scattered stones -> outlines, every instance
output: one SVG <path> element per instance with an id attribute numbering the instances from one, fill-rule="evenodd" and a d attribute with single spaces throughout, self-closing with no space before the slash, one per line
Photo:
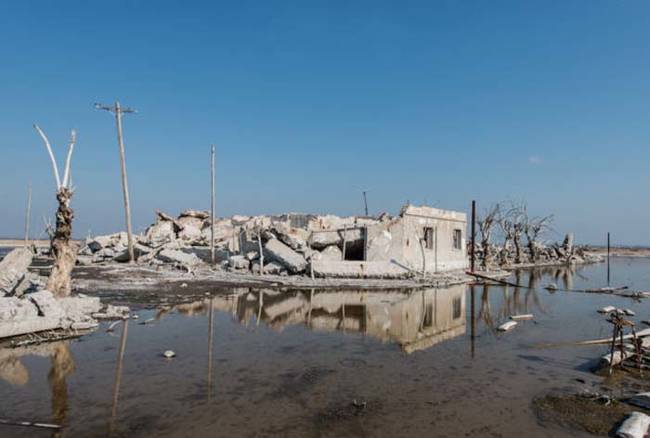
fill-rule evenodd
<path id="1" fill-rule="evenodd" d="M 179 263 L 188 266 L 195 266 L 201 263 L 201 260 L 197 256 L 193 254 L 189 254 L 182 251 L 171 249 L 164 249 L 158 254 L 157 258 L 163 262 L 174 263 Z"/>
<path id="2" fill-rule="evenodd" d="M 168 359 L 174 358 L 176 355 L 176 353 L 174 351 L 170 350 L 166 350 L 163 354 L 164 357 Z"/>
<path id="3" fill-rule="evenodd" d="M 550 291 L 554 291 L 558 290 L 558 286 L 554 283 L 553 283 L 546 285 L 545 289 Z"/>
<path id="4" fill-rule="evenodd" d="M 239 255 L 234 255 L 229 258 L 228 262 L 230 267 L 234 269 L 248 270 L 250 267 L 250 262 L 245 256 Z"/>

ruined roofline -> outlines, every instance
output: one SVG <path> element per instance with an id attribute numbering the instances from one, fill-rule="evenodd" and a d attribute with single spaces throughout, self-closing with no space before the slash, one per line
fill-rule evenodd
<path id="1" fill-rule="evenodd" d="M 445 210 L 427 206 L 416 206 L 407 204 L 401 208 L 400 217 L 408 216 L 412 216 L 442 220 L 462 222 L 467 223 L 467 217 L 466 213 L 452 210 Z"/>

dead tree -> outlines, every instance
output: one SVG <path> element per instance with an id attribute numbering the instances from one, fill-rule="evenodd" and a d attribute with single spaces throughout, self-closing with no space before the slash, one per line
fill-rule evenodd
<path id="1" fill-rule="evenodd" d="M 477 222 L 479 229 L 482 252 L 481 265 L 484 270 L 487 270 L 491 260 L 491 256 L 490 243 L 492 230 L 498 218 L 500 209 L 499 204 L 496 204 L 488 209 L 483 216 L 478 218 Z"/>
<path id="2" fill-rule="evenodd" d="M 516 207 L 512 206 L 511 208 L 500 214 L 497 220 L 503 236 L 503 244 L 499 256 L 499 264 L 503 266 L 507 265 L 510 252 L 510 244 L 514 238 L 514 225 L 518 212 Z"/>
<path id="3" fill-rule="evenodd" d="M 550 223 L 553 219 L 553 215 L 548 215 L 550 216 L 529 218 L 524 225 L 524 232 L 527 239 L 527 243 L 530 255 L 530 259 L 533 263 L 537 261 L 539 257 L 538 250 L 538 238 L 543 232 L 549 228 Z"/>
<path id="4" fill-rule="evenodd" d="M 63 178 L 61 181 L 56 160 L 49 141 L 39 126 L 35 124 L 34 127 L 42 139 L 49 155 L 56 184 L 56 195 L 58 206 L 56 217 L 56 226 L 51 239 L 51 251 L 54 259 L 52 269 L 46 287 L 57 297 L 69 296 L 71 292 L 71 273 L 76 261 L 78 248 L 76 243 L 72 241 L 72 224 L 74 213 L 70 206 L 71 199 L 74 192 L 70 182 L 70 165 L 76 139 L 76 132 L 72 130 L 65 163 Z"/>
<path id="5" fill-rule="evenodd" d="M 517 207 L 517 212 L 513 219 L 513 233 L 512 237 L 513 243 L 515 247 L 515 258 L 514 262 L 517 264 L 523 263 L 522 250 L 521 236 L 524 230 L 525 225 L 527 221 L 527 214 L 526 207 L 524 203 L 522 203 L 521 206 Z"/>

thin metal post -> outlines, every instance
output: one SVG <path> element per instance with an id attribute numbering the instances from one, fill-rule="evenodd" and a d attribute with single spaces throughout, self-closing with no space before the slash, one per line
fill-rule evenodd
<path id="1" fill-rule="evenodd" d="M 28 195 L 26 211 L 25 219 L 24 242 L 25 246 L 28 246 L 29 236 L 30 220 L 31 210 L 32 188 L 31 183 L 28 187 Z"/>
<path id="2" fill-rule="evenodd" d="M 367 217 L 369 216 L 367 200 L 367 192 L 365 191 L 363 191 L 364 204 L 365 208 L 365 216 Z"/>
<path id="3" fill-rule="evenodd" d="M 212 265 L 216 264 L 215 263 L 214 234 L 214 223 L 215 201 L 215 146 L 211 144 L 211 212 L 210 216 L 211 220 L 211 240 L 210 244 L 211 260 Z"/>
<path id="4" fill-rule="evenodd" d="M 476 202 L 477 201 L 473 200 L 471 206 L 471 246 L 470 250 L 471 254 L 470 255 L 471 259 L 470 267 L 470 271 L 473 272 L 475 271 L 475 236 L 476 214 Z"/>
<path id="5" fill-rule="evenodd" d="M 610 280 L 610 234 L 608 231 L 607 236 L 607 282 L 609 286 Z"/>

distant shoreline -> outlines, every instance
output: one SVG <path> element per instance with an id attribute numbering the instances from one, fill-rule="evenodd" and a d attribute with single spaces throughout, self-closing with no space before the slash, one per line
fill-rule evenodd
<path id="1" fill-rule="evenodd" d="M 0 239 L 0 247 L 20 247 L 24 245 L 24 239 Z M 47 247 L 51 244 L 49 240 L 41 239 L 34 240 L 29 240 L 29 244 L 32 245 L 32 244 L 38 247 Z"/>

